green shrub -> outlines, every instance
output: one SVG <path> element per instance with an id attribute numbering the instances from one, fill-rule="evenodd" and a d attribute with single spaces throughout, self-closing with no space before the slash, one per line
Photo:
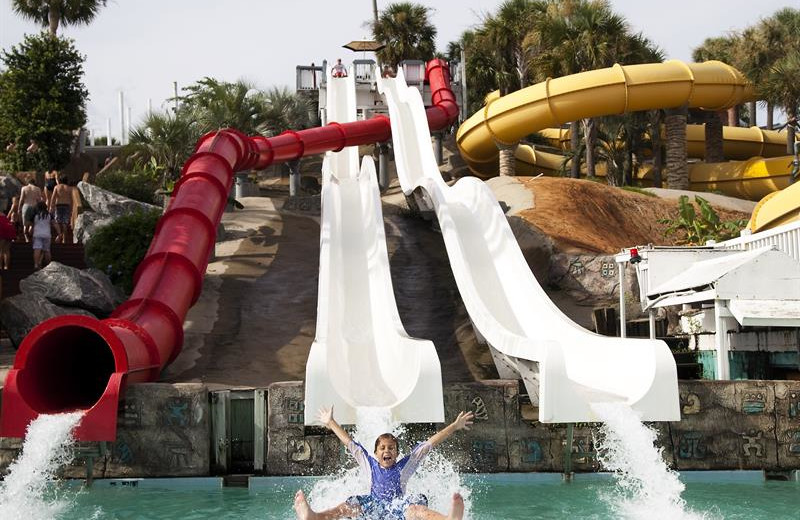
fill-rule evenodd
<path id="1" fill-rule="evenodd" d="M 133 274 L 144 256 L 153 238 L 157 222 L 161 215 L 159 211 L 151 212 L 138 212 L 120 217 L 112 223 L 99 229 L 96 233 L 92 235 L 86 247 L 86 254 L 89 264 L 107 273 L 114 284 L 120 287 L 129 295 L 133 288 Z"/>
<path id="2" fill-rule="evenodd" d="M 160 188 L 160 180 L 150 172 L 145 170 L 124 171 L 120 170 L 107 172 L 97 177 L 95 182 L 98 187 L 102 188 L 131 199 L 150 204 L 160 205 L 160 201 L 155 201 L 155 191 Z"/>
<path id="3" fill-rule="evenodd" d="M 676 219 L 660 219 L 658 222 L 669 225 L 664 232 L 664 236 L 669 236 L 675 233 L 685 234 L 680 243 L 691 245 L 702 245 L 710 240 L 721 241 L 737 237 L 740 230 L 746 226 L 746 220 L 742 219 L 727 221 L 722 221 L 708 201 L 699 196 L 695 196 L 695 200 L 700 210 L 700 214 L 696 213 L 694 206 L 689 201 L 688 195 L 681 195 L 679 199 L 679 213 Z"/>

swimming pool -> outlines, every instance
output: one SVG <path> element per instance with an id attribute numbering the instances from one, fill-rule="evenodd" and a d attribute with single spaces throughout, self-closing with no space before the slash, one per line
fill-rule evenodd
<path id="1" fill-rule="evenodd" d="M 78 493 L 71 510 L 60 518 L 67 520 L 91 519 L 103 520 L 192 520 L 197 519 L 234 520 L 257 519 L 282 520 L 295 518 L 291 506 L 294 491 L 300 487 L 307 490 L 320 479 L 306 478 L 271 477 L 251 479 L 250 488 L 221 488 L 219 479 L 166 479 L 115 481 L 98 481 L 92 489 Z M 462 476 L 462 482 L 470 491 L 468 519 L 477 520 L 532 519 L 616 519 L 622 516 L 615 508 L 616 494 L 619 489 L 610 475 L 578 474 L 572 483 L 562 483 L 559 474 L 485 474 Z M 760 472 L 686 472 L 680 479 L 687 486 L 682 496 L 687 504 L 687 518 L 723 518 L 728 520 L 797 519 L 800 514 L 800 483 L 764 481 Z M 636 510 L 634 506 L 627 518 L 658 519 L 659 511 Z"/>

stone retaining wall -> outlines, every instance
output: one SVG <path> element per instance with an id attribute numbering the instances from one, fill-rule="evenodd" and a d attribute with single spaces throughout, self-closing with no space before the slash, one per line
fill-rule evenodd
<path id="1" fill-rule="evenodd" d="M 681 381 L 680 386 L 682 421 L 654 424 L 666 461 L 677 470 L 716 470 L 759 469 L 781 471 L 800 469 L 800 381 Z M 93 456 L 95 478 L 177 476 L 202 476 L 211 474 L 211 415 L 207 388 L 198 384 L 143 384 L 130 387 L 120 409 L 117 441 L 107 444 L 105 452 L 98 452 L 96 446 L 84 446 L 80 453 Z M 460 410 L 475 411 L 475 425 L 468 431 L 460 432 L 440 448 L 464 472 L 562 472 L 565 467 L 566 425 L 544 425 L 535 420 L 537 411 L 528 403 L 516 381 L 498 380 L 447 385 L 444 396 L 447 422 L 451 421 Z M 267 390 L 265 465 L 262 472 L 268 475 L 323 475 L 351 463 L 335 436 L 321 427 L 303 427 L 303 382 L 274 383 Z M 593 443 L 594 424 L 574 425 L 571 467 L 577 472 L 598 470 Z M 440 425 L 409 425 L 403 445 L 408 446 L 431 435 Z M 19 451 L 19 440 L 0 438 L 0 469 L 4 469 Z M 82 477 L 86 474 L 83 460 L 66 470 L 66 476 Z"/>

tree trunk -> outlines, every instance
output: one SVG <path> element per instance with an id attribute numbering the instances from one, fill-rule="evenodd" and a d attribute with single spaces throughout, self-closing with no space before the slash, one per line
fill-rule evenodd
<path id="1" fill-rule="evenodd" d="M 792 124 L 786 124 L 787 136 L 787 153 L 793 156 L 794 152 L 795 135 L 796 133 L 794 124 Z M 791 106 L 787 111 L 787 120 L 790 121 L 797 118 L 797 111 Z"/>
<path id="2" fill-rule="evenodd" d="M 515 152 L 518 145 L 517 144 L 511 145 L 507 145 L 496 143 L 499 150 L 499 176 L 515 176 Z"/>
<path id="3" fill-rule="evenodd" d="M 723 146 L 724 145 L 723 136 L 723 122 L 721 118 L 724 114 L 711 111 L 705 113 L 705 163 L 717 163 L 725 161 Z"/>
<path id="4" fill-rule="evenodd" d="M 738 127 L 739 125 L 738 110 L 738 106 L 734 106 L 727 110 L 728 118 L 727 126 Z"/>
<path id="5" fill-rule="evenodd" d="M 665 124 L 666 142 L 666 167 L 667 187 L 671 189 L 679 189 L 684 190 L 689 188 L 686 135 L 686 125 L 688 113 L 687 105 L 681 107 L 666 110 Z"/>
<path id="6" fill-rule="evenodd" d="M 57 7 L 58 2 L 51 2 L 48 12 L 49 30 L 51 36 L 56 37 L 59 24 L 60 20 L 60 13 Z"/>
<path id="7" fill-rule="evenodd" d="M 773 114 L 774 110 L 774 105 L 770 102 L 768 102 L 766 112 L 766 127 L 768 130 L 772 130 L 774 126 Z"/>
<path id="8" fill-rule="evenodd" d="M 625 148 L 623 168 L 623 174 L 622 185 L 625 186 L 625 185 L 632 186 L 633 184 L 633 151 L 630 145 L 630 142 L 626 139 L 624 146 Z"/>
<path id="9" fill-rule="evenodd" d="M 757 112 L 756 101 L 749 101 L 748 104 L 748 110 L 750 122 L 750 126 L 758 126 L 757 121 Z"/>
<path id="10" fill-rule="evenodd" d="M 661 126 L 663 122 L 663 112 L 660 110 L 656 110 L 652 113 L 651 124 L 651 135 L 653 159 L 653 170 L 652 172 L 653 186 L 659 188 L 663 185 L 662 175 L 663 169 L 663 161 L 664 145 L 661 133 Z"/>
<path id="11" fill-rule="evenodd" d="M 585 152 L 587 173 L 587 178 L 593 178 L 596 176 L 595 149 L 594 149 L 596 140 L 597 128 L 594 119 L 589 118 L 584 120 L 585 130 L 584 134 L 585 136 L 586 148 Z"/>
<path id="12" fill-rule="evenodd" d="M 570 146 L 572 154 L 572 158 L 570 168 L 570 178 L 580 178 L 580 161 L 578 156 L 579 142 L 580 137 L 579 132 L 579 122 L 575 121 L 570 123 Z"/>

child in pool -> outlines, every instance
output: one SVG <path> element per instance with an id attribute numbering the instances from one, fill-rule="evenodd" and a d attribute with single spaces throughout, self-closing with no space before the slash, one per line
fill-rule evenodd
<path id="1" fill-rule="evenodd" d="M 302 490 L 298 490 L 295 496 L 294 508 L 299 520 L 330 520 L 342 518 L 361 518 L 387 520 L 417 519 L 422 520 L 461 520 L 464 508 L 463 498 L 457 493 L 453 495 L 451 510 L 447 516 L 431 510 L 427 506 L 427 498 L 423 495 L 405 495 L 406 484 L 422 460 L 431 449 L 445 440 L 458 430 L 468 429 L 473 420 L 473 412 L 461 412 L 454 422 L 432 436 L 425 442 L 418 444 L 411 453 L 398 461 L 398 441 L 392 434 L 384 433 L 375 440 L 374 457 L 370 457 L 365 448 L 353 440 L 349 435 L 333 418 L 333 407 L 319 410 L 319 421 L 336 434 L 363 471 L 370 474 L 370 495 L 350 496 L 344 503 L 326 511 L 314 512 L 310 507 Z"/>

